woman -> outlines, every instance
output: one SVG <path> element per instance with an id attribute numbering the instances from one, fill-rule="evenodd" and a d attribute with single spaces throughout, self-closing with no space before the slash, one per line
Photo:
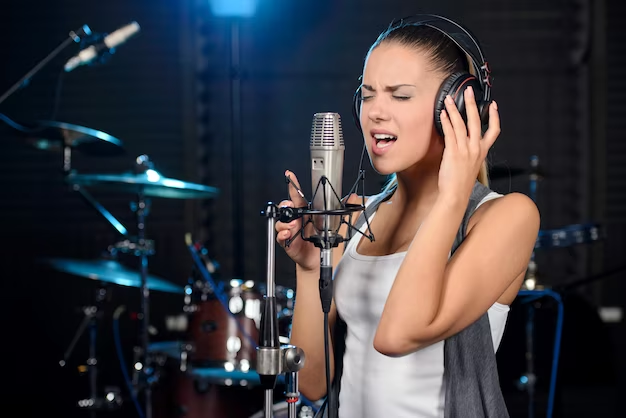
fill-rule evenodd
<path id="1" fill-rule="evenodd" d="M 330 366 L 339 396 L 339 418 L 368 417 L 508 417 L 497 379 L 495 354 L 503 332 L 509 308 L 522 283 L 539 228 L 539 214 L 532 200 L 518 192 L 502 195 L 487 189 L 485 157 L 501 131 L 497 103 L 488 104 L 488 125 L 485 129 L 473 88 L 462 89 L 464 108 L 461 113 L 450 96 L 445 98 L 441 112 L 433 112 L 443 83 L 454 73 L 472 71 L 472 60 L 444 34 L 428 25 L 405 23 L 392 24 L 369 49 L 363 69 L 358 118 L 370 160 L 376 172 L 393 177 L 380 195 L 369 197 L 366 206 L 377 205 L 368 218 L 373 242 L 358 234 L 335 250 L 334 303 L 328 319 L 332 331 L 340 322 L 346 326 L 345 338 L 334 335 Z M 323 319 L 318 289 L 319 269 L 319 249 L 297 237 L 285 250 L 296 263 L 297 295 L 292 325 L 291 343 L 303 349 L 307 355 L 304 368 L 300 372 L 300 390 L 308 399 L 319 399 L 326 395 Z M 282 246 L 300 230 L 301 220 L 277 224 L 277 241 Z M 290 200 L 280 203 L 284 206 L 307 206 L 291 185 Z M 335 376 L 335 362 L 341 363 L 341 376 Z M 287 171 L 287 175 L 297 184 L 294 173 Z"/>

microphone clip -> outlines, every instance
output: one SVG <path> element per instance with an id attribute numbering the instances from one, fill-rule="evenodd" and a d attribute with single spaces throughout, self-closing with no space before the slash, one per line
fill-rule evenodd
<path id="1" fill-rule="evenodd" d="M 110 59 L 111 55 L 115 53 L 115 48 L 108 48 L 104 42 L 105 38 L 110 34 L 108 33 L 97 33 L 93 32 L 90 36 L 83 37 L 80 42 L 79 50 L 82 51 L 88 48 L 93 46 L 95 49 L 95 57 L 86 65 L 92 66 L 99 65 L 107 63 Z"/>
<path id="2" fill-rule="evenodd" d="M 352 224 L 352 213 L 365 211 L 365 197 L 363 192 L 361 196 L 361 204 L 346 203 L 349 197 L 358 191 L 359 181 L 364 191 L 365 171 L 361 170 L 358 177 L 350 191 L 344 198 L 340 198 L 329 180 L 324 175 L 320 178 L 311 201 L 309 201 L 306 207 L 283 207 L 277 208 L 278 212 L 277 216 L 280 222 L 287 223 L 300 218 L 306 217 L 299 231 L 284 243 L 287 248 L 298 237 L 312 243 L 318 248 L 323 250 L 335 248 L 343 242 L 348 241 L 353 237 L 353 232 L 357 232 L 371 241 L 376 240 L 370 229 L 369 222 L 366 216 L 367 233 L 363 233 Z M 312 202 L 319 191 L 326 195 L 326 187 L 330 187 L 333 194 L 340 203 L 340 208 L 326 210 L 314 209 Z M 340 221 L 337 227 L 333 230 L 326 228 L 322 230 L 318 229 L 312 216 L 323 216 L 327 219 L 331 216 L 341 216 Z M 286 183 L 292 185 L 300 196 L 307 200 L 303 192 L 293 181 L 290 176 L 285 176 Z M 346 238 L 338 233 L 342 225 L 348 226 L 348 232 Z M 311 229 L 308 224 L 312 224 L 313 233 L 305 236 L 305 231 Z"/>

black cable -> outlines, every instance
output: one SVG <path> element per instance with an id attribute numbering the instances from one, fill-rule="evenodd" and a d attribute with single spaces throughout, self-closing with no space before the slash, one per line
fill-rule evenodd
<path id="1" fill-rule="evenodd" d="M 329 333 L 329 322 L 328 313 L 324 312 L 324 342 L 325 362 L 325 366 L 327 394 L 327 404 L 328 418 L 336 416 L 332 408 L 334 404 L 331 401 L 332 397 L 331 384 L 330 364 Z"/>

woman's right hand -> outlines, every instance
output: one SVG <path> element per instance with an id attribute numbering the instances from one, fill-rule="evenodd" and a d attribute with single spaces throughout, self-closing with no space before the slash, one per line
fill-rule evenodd
<path id="1" fill-rule="evenodd" d="M 310 242 L 303 240 L 299 233 L 303 222 L 302 218 L 298 218 L 289 223 L 277 222 L 275 228 L 277 232 L 276 240 L 280 246 L 284 248 L 289 257 L 301 267 L 306 270 L 313 270 L 319 267 L 319 260 L 320 254 L 318 249 Z M 295 187 L 289 182 L 289 200 L 280 201 L 279 207 L 306 207 L 308 204 L 304 198 L 299 195 Z M 286 171 L 284 175 L 290 177 L 293 183 L 300 189 L 300 186 L 295 174 L 290 171 Z M 312 224 L 307 226 L 304 232 L 304 236 L 310 236 L 313 232 Z M 289 246 L 285 246 L 285 242 L 295 236 Z"/>

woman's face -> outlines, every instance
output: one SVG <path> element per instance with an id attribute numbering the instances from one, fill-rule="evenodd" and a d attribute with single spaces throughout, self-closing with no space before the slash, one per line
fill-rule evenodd
<path id="1" fill-rule="evenodd" d="M 365 64 L 361 92 L 363 100 L 361 105 L 360 120 L 367 149 L 374 169 L 381 174 L 386 175 L 405 170 L 424 160 L 440 156 L 443 144 L 434 127 L 434 106 L 437 93 L 444 76 L 432 70 L 427 56 L 422 52 L 394 43 L 383 43 L 370 52 Z"/>

